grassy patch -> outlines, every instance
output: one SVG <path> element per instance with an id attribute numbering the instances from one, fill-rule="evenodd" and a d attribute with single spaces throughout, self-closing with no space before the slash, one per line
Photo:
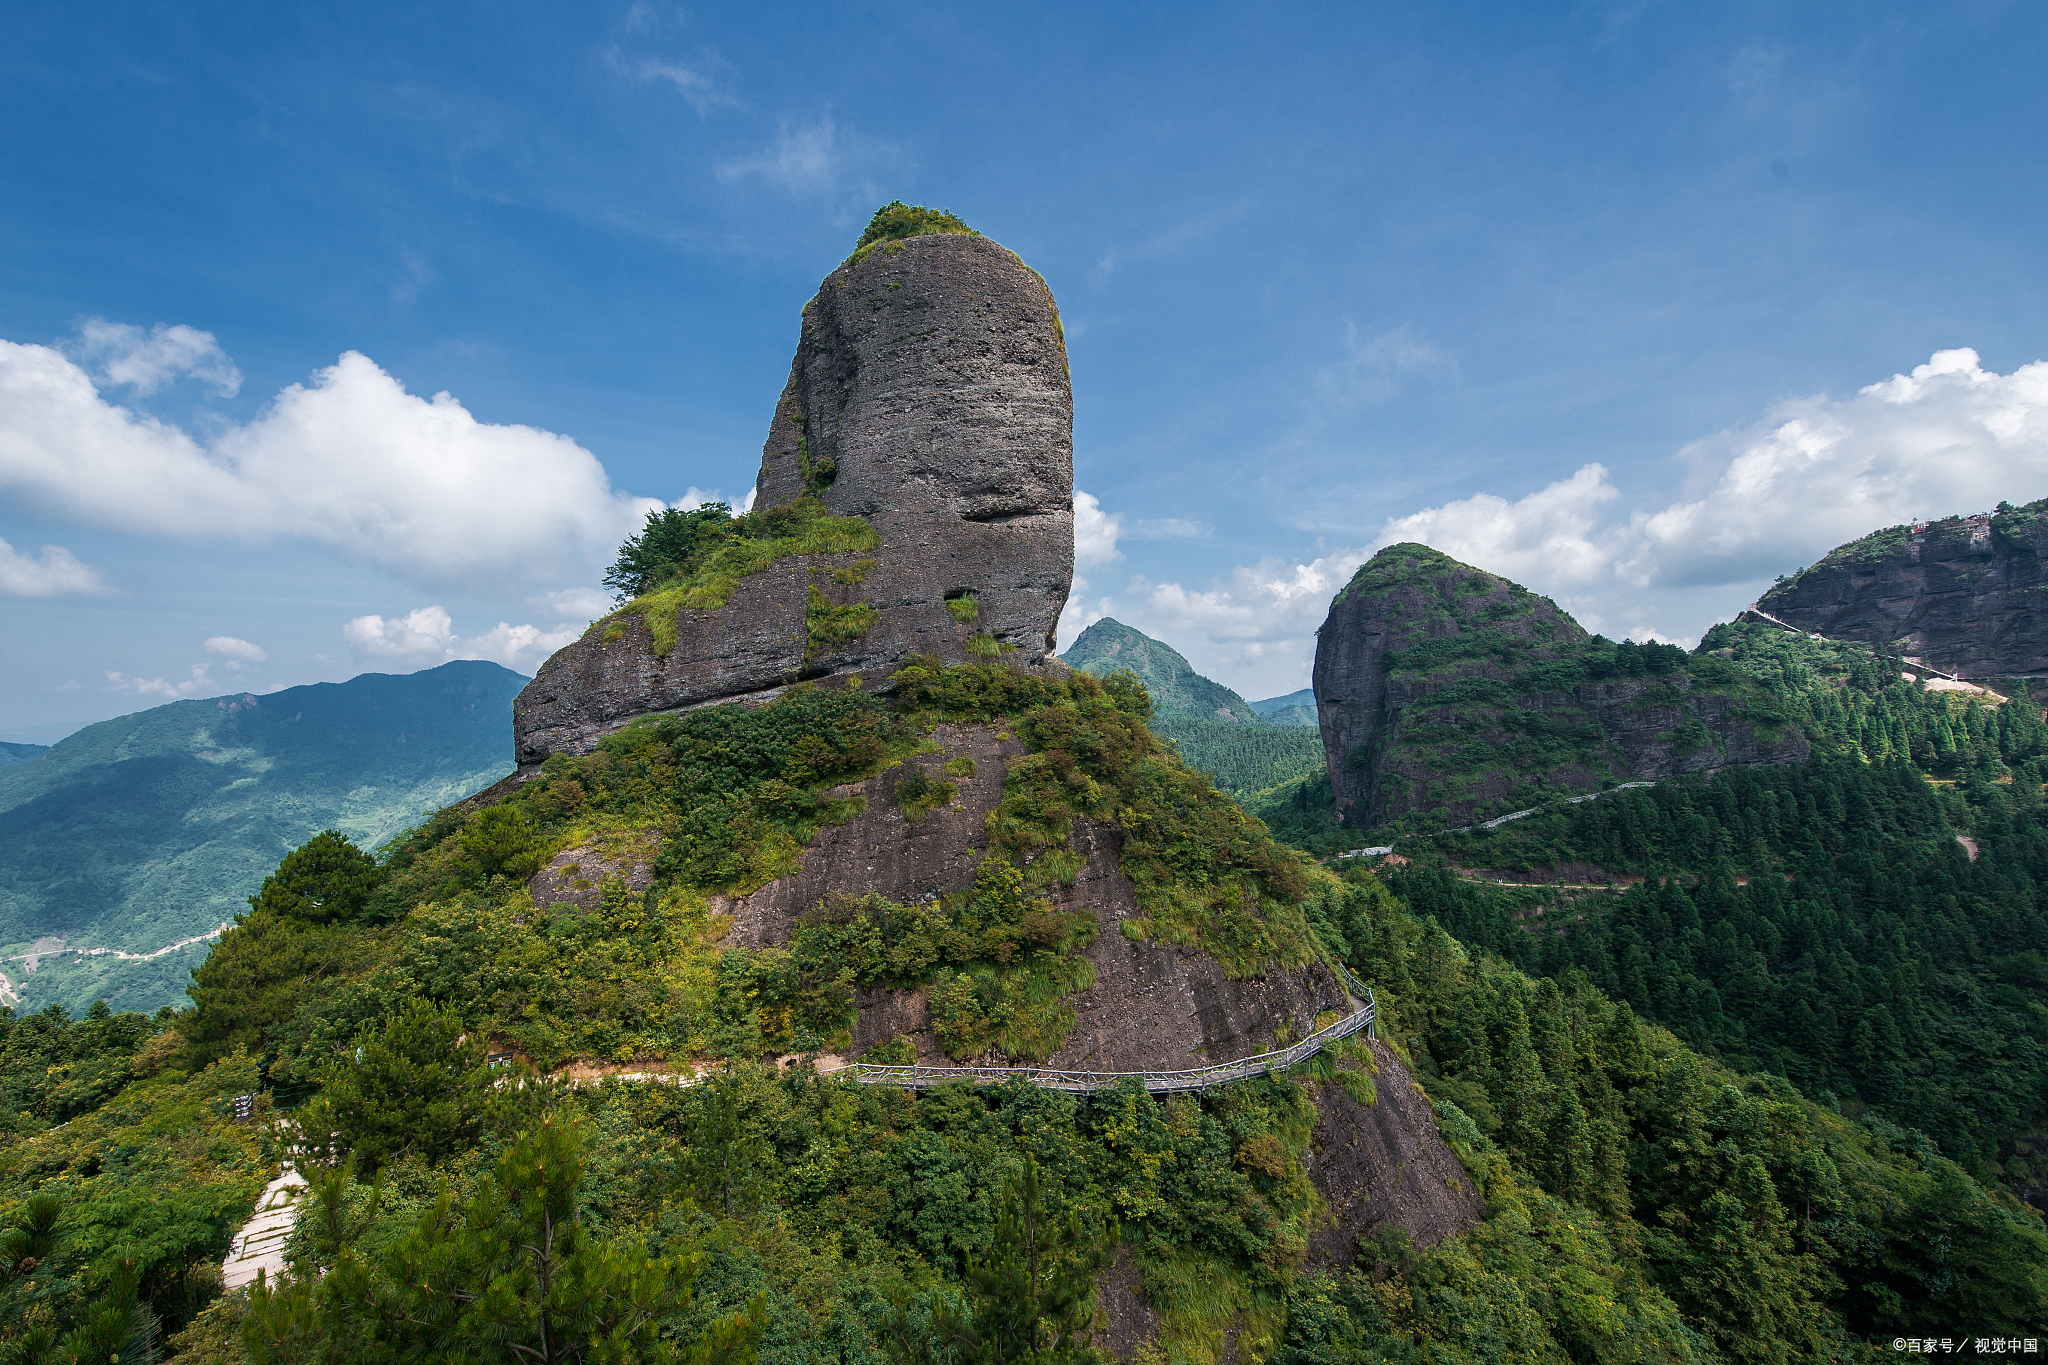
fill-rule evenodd
<path id="1" fill-rule="evenodd" d="M 831 517 L 817 499 L 808 496 L 796 502 L 735 519 L 735 534 L 697 562 L 687 574 L 664 582 L 662 586 L 628 604 L 605 623 L 606 627 L 625 615 L 642 615 L 652 634 L 657 657 L 665 657 L 675 645 L 677 616 L 682 610 L 715 611 L 727 605 L 742 578 L 760 573 L 791 556 L 864 552 L 878 548 L 879 538 L 861 517 Z M 828 629 L 846 629 L 850 621 L 828 621 Z"/>
<path id="2" fill-rule="evenodd" d="M 866 635 L 873 627 L 878 618 L 878 611 L 871 603 L 859 602 L 843 605 L 833 603 L 814 585 L 809 588 L 806 615 L 807 637 L 811 651 L 816 651 Z"/>

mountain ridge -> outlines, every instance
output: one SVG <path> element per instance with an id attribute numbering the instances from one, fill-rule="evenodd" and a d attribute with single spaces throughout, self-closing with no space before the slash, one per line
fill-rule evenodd
<path id="1" fill-rule="evenodd" d="M 333 826 L 374 848 L 415 820 L 509 772 L 509 704 L 523 677 L 488 661 L 456 661 L 410 675 L 365 673 L 345 682 L 180 701 L 83 727 L 33 760 L 0 768 L 0 941 L 15 958 L 37 945 L 118 948 L 146 953 L 234 918 L 281 854 L 323 829 Z M 141 965 L 43 954 L 33 975 L 11 961 L 6 972 L 27 1002 L 58 1000 L 81 1010 L 99 992 L 124 1008 L 182 1003 L 184 973 L 204 952 L 185 951 Z"/>

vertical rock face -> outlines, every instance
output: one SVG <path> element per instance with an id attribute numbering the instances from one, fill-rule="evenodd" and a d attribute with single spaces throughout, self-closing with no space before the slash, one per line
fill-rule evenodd
<path id="1" fill-rule="evenodd" d="M 1368 562 L 1336 597 L 1319 635 L 1313 682 L 1328 769 L 1340 817 L 1349 825 L 1370 828 L 1419 809 L 1440 809 L 1452 825 L 1480 816 L 1505 800 L 1529 806 L 1546 795 L 1595 790 L 1614 781 L 1657 778 L 1735 763 L 1787 761 L 1805 757 L 1805 737 L 1770 713 L 1748 714 L 1757 689 L 1733 670 L 1665 646 L 1617 645 L 1592 637 L 1548 599 L 1419 544 L 1389 546 Z"/>
<path id="2" fill-rule="evenodd" d="M 1821 561 L 1773 588 L 1756 604 L 1761 613 L 1800 630 L 1892 648 L 1961 677 L 1994 679 L 2048 674 L 2048 526 L 2048 498 L 2019 508 L 2003 507 L 1995 513 L 1885 529 L 1834 550 Z"/>
<path id="3" fill-rule="evenodd" d="M 806 307 L 795 361 L 771 423 L 756 490 L 757 511 L 816 495 L 833 516 L 863 518 L 880 543 L 870 551 L 788 557 L 740 580 L 728 603 L 715 611 L 678 610 L 673 644 L 664 650 L 640 612 L 617 612 L 548 660 L 515 704 L 515 751 L 522 767 L 554 753 L 585 754 L 606 734 L 642 715 L 767 694 L 796 681 L 858 674 L 875 687 L 909 654 L 930 653 L 947 662 L 1001 655 L 1033 667 L 1045 661 L 1070 584 L 1073 557 L 1071 392 L 1056 305 L 1046 285 L 1012 253 L 984 237 L 948 232 L 880 244 L 832 272 Z M 814 630 L 820 612 L 863 605 L 874 613 L 858 635 Z"/>
<path id="4" fill-rule="evenodd" d="M 833 514 L 865 518 L 882 540 L 865 596 L 884 613 L 865 653 L 894 660 L 916 651 L 963 657 L 949 600 L 977 599 L 976 629 L 1011 649 L 1029 666 L 1045 660 L 1070 586 L 1073 552 L 1072 398 L 1060 324 L 1051 291 L 1016 256 L 985 237 L 937 233 L 890 243 L 832 273 L 805 309 L 799 346 L 767 440 L 757 488 L 757 505 L 786 504 L 815 487 Z"/>

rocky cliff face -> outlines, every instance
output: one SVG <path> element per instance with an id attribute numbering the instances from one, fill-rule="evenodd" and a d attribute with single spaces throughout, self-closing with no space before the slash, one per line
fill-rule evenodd
<path id="1" fill-rule="evenodd" d="M 885 684 L 890 666 L 917 652 L 955 663 L 974 655 L 1043 663 L 1072 578 L 1072 397 L 1056 305 L 1044 282 L 1010 252 L 984 237 L 951 233 L 884 243 L 833 271 L 806 307 L 794 364 L 771 423 L 756 490 L 756 511 L 815 497 L 833 517 L 860 518 L 872 532 L 873 548 L 788 556 L 740 579 L 729 601 L 715 610 L 676 609 L 673 644 L 665 648 L 643 613 L 625 608 L 549 659 L 515 705 L 516 758 L 529 767 L 554 752 L 588 753 L 603 735 L 639 716 L 723 700 L 762 697 L 792 682 L 860 674 L 871 687 Z"/>
<path id="2" fill-rule="evenodd" d="M 1389 546 L 1365 565 L 1335 600 L 1318 637 L 1314 684 L 1325 754 L 1340 817 L 1350 826 L 1375 827 L 1415 810 L 1441 808 L 1448 824 L 1461 824 L 1507 802 L 1531 804 L 1545 796 L 1726 765 L 1803 759 L 1808 748 L 1802 735 L 1749 717 L 1752 684 L 1717 662 L 1691 661 L 1675 647 L 1620 645 L 1591 637 L 1551 601 L 1422 545 Z"/>
<path id="3" fill-rule="evenodd" d="M 1297 1038 L 1311 1031 L 1318 1012 L 1349 1009 L 1345 990 L 1322 963 L 1235 981 L 1204 951 L 1124 938 L 1121 923 L 1141 916 L 1133 885 L 1120 869 L 1120 835 L 1110 826 L 1081 820 L 1071 843 L 1084 862 L 1073 882 L 1046 888 L 1054 910 L 1091 912 L 1098 928 L 1086 953 L 1094 967 L 1094 984 L 1074 997 L 1075 1023 L 1063 1047 L 1044 1065 L 1094 1071 L 1173 1070 L 1226 1061 L 1268 1050 L 1282 1028 Z M 1007 767 L 1024 749 L 987 725 L 942 725 L 933 733 L 934 752 L 832 794 L 866 799 L 864 812 L 846 824 L 824 828 L 804 853 L 802 870 L 743 897 L 720 901 L 716 908 L 733 918 L 732 946 L 771 947 L 789 942 L 800 917 L 829 893 L 877 894 L 901 903 L 933 898 L 972 885 L 989 817 L 1001 799 Z M 912 1039 L 924 1064 L 951 1064 L 936 1043 L 923 991 L 863 991 L 851 1044 L 856 1055 L 899 1035 Z M 902 812 L 894 791 L 914 767 L 934 774 L 956 759 L 972 760 L 974 775 L 957 778 L 955 800 L 910 820 Z"/>
<path id="4" fill-rule="evenodd" d="M 2048 498 L 2019 508 L 2003 507 L 1995 513 L 1885 529 L 1834 550 L 1820 562 L 1776 586 L 1756 604 L 1761 613 L 1803 631 L 1890 648 L 1960 677 L 1986 679 L 2048 675 Z"/>

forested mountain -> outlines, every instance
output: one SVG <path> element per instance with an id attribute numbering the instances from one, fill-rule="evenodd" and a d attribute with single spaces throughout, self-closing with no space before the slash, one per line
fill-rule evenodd
<path id="1" fill-rule="evenodd" d="M 234 919 L 281 855 L 324 828 L 336 828 L 372 848 L 423 816 L 510 771 L 510 706 L 523 678 L 489 661 L 460 661 L 412 675 L 365 674 L 348 682 L 170 704 L 86 727 L 30 761 L 0 768 L 0 942 L 5 975 L 28 1009 L 56 1000 L 79 1012 L 97 998 L 146 1012 L 182 1002 L 188 973 L 205 955 L 204 943 L 144 960 L 52 952 L 57 946 L 148 954 Z M 41 955 L 31 975 L 22 956 L 40 945 Z"/>
<path id="2" fill-rule="evenodd" d="M 47 751 L 48 746 L 20 743 L 0 743 L 0 767 L 27 761 L 37 757 Z"/>
<path id="3" fill-rule="evenodd" d="M 1318 726 L 1318 722 L 1314 692 L 1309 687 L 1289 694 L 1250 703 L 1252 710 L 1270 724 L 1290 726 Z"/>
<path id="4" fill-rule="evenodd" d="M 1234 691 L 1197 673 L 1187 659 L 1172 647 L 1107 616 L 1090 625 L 1059 658 L 1063 663 L 1097 677 L 1106 677 L 1118 670 L 1128 670 L 1144 683 L 1153 702 L 1155 721 L 1201 720 L 1254 724 L 1259 719 L 1249 705 Z"/>
<path id="5" fill-rule="evenodd" d="M 1413 863 L 1389 874 L 1395 890 L 1466 943 L 1546 976 L 1587 982 L 1734 1067 L 1777 1074 L 1852 1116 L 1867 1111 L 1920 1134 L 1985 1181 L 1999 1181 L 2039 1203 L 2048 1189 L 2048 964 L 2048 726 L 2024 689 L 2009 700 L 1902 680 L 1899 659 L 1857 644 L 1820 640 L 1761 623 L 1717 626 L 1701 644 L 1702 655 L 1742 670 L 1768 691 L 1772 708 L 1810 735 L 1815 753 L 1807 764 L 1723 769 L 1542 811 L 1496 828 L 1396 841 Z"/>
<path id="6" fill-rule="evenodd" d="M 1197 673 L 1187 659 L 1170 646 L 1108 617 L 1091 625 L 1060 658 L 1070 666 L 1100 678 L 1125 669 L 1141 679 L 1153 701 L 1152 730 L 1175 743 L 1189 763 L 1212 776 L 1220 788 L 1242 799 L 1323 768 L 1321 736 L 1288 720 L 1266 721 L 1238 693 Z"/>
<path id="7" fill-rule="evenodd" d="M 1692 755 L 1676 781 L 1539 814 L 1462 845 L 1419 790 L 1399 832 L 1408 863 L 1320 862 L 1280 843 L 1192 763 L 1211 730 L 1315 751 L 1262 805 L 1321 838 L 1335 819 L 1319 732 L 1221 709 L 1173 653 L 1118 626 L 1096 636 L 1107 676 L 1043 661 L 1072 561 L 1071 387 L 1056 305 L 1040 277 L 948 212 L 888 204 L 809 303 L 749 511 L 648 524 L 608 577 L 630 600 L 546 664 L 513 708 L 518 771 L 371 850 L 330 827 L 285 854 L 195 974 L 186 1010 L 0 1012 L 0 1362 L 217 1365 L 494 1360 L 793 1365 L 1081 1365 L 1107 1356 L 1154 1365 L 1634 1365 L 1878 1361 L 1910 1330 L 2020 1337 L 2048 1322 L 2048 1230 L 2010 1190 L 2031 1180 L 2028 1097 L 1950 1076 L 1948 1128 L 1911 1122 L 1909 1058 L 2036 1061 L 2038 712 L 1902 693 L 1889 659 L 1823 660 L 1738 631 L 1702 657 L 1595 641 L 1476 569 L 1437 593 L 1418 546 L 1378 563 L 1414 607 L 1391 651 L 1353 653 L 1420 701 L 1406 754 L 1480 766 L 1452 732 L 1597 758 L 1581 714 L 1620 715 L 1620 752 Z M 101 763 L 191 802 L 195 761 L 259 783 L 257 708 L 182 714 L 156 779 L 114 743 Z M 278 1277 L 227 1295 L 215 1266 L 288 1152 L 311 1184 Z M 1479 883 L 1446 852 L 1591 877 L 1593 854 L 1656 885 L 1606 899 Z M 1602 791 L 1603 774 L 1528 763 L 1550 791 Z M 1749 775 L 1742 759 L 1816 757 Z"/>
<path id="8" fill-rule="evenodd" d="M 1983 1334 L 2024 1334 L 2048 1317 L 2048 1240 L 2037 1216 L 1979 1181 L 1908 1127 L 1814 1103 L 1784 1081 L 1706 1058 L 1580 973 L 1538 979 L 1460 942 L 1403 898 L 1432 894 L 1422 881 L 1267 862 L 1275 934 L 1291 901 L 1316 950 L 1340 957 L 1378 990 L 1384 1042 L 1199 1095 L 1160 1099 L 1131 1086 L 1078 1097 L 1021 1085 L 897 1091 L 775 1066 L 774 1054 L 831 1047 L 866 985 L 987 978 L 972 991 L 932 994 L 970 1051 L 973 1031 L 1014 1049 L 1043 1004 L 1006 984 L 1056 980 L 1064 927 L 995 878 L 925 910 L 874 900 L 808 919 L 787 949 L 724 951 L 710 890 L 749 886 L 838 813 L 824 794 L 915 749 L 922 733 L 1002 715 L 1035 758 L 988 826 L 1030 846 L 1068 816 L 1179 795 L 1127 827 L 1127 857 L 1177 849 L 1157 874 L 1183 880 L 1204 847 L 1249 866 L 1271 855 L 1153 757 L 1121 747 L 1145 700 L 974 664 L 912 673 L 891 710 L 843 691 L 798 693 L 752 713 L 718 708 L 620 732 L 585 759 L 558 759 L 504 805 L 444 812 L 376 863 L 327 838 L 288 858 L 201 974 L 192 1014 L 0 1020 L 10 1121 L 0 1140 L 0 1211 L 43 1254 L 0 1292 L 8 1322 L 36 1301 L 159 1329 L 184 1361 L 426 1358 L 478 1333 L 583 1332 L 591 1319 L 616 1323 L 618 1359 L 660 1360 L 664 1339 L 718 1358 L 782 1362 L 908 1360 L 1021 1323 L 1062 1345 L 1040 1358 L 1078 1360 L 1093 1280 L 1144 1291 L 1123 1353 L 1150 1337 L 1169 1360 L 1208 1361 L 1250 1338 L 1266 1360 L 1876 1361 L 1919 1322 L 1962 1317 Z M 1323 1238 L 1317 1180 L 1388 1113 L 1397 1055 L 1406 1055 L 1486 1216 L 1438 1245 L 1416 1245 L 1394 1215 L 1354 1241 Z M 316 1213 L 291 1244 L 303 1277 L 249 1302 L 211 1297 L 204 1272 L 271 1168 L 276 1130 L 225 1119 L 227 1097 L 261 1086 L 265 1070 L 325 1085 L 297 1130 L 343 1164 L 314 1172 Z M 690 834 L 643 894 L 611 875 L 587 903 L 537 905 L 527 878 L 554 850 L 649 820 Z M 494 1088 L 486 1050 L 636 1072 L 708 1065 L 705 1084 Z M 820 736 L 797 793 L 780 776 L 800 735 Z M 1222 949 L 1244 928 L 1195 923 L 1194 952 Z M 466 1296 L 478 1276 L 504 1276 L 497 1298 Z M 575 1233 L 536 1262 L 547 1223 Z M 102 1268 L 115 1248 L 136 1262 L 125 1278 Z M 525 1288 L 541 1272 L 560 1277 L 549 1298 Z"/>

